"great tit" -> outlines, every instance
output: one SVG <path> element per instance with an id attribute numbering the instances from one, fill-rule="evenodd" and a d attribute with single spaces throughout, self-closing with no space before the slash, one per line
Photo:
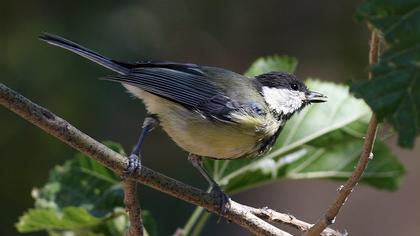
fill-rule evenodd
<path id="1" fill-rule="evenodd" d="M 181 148 L 190 153 L 189 158 L 191 162 L 209 182 L 212 192 L 217 195 L 222 208 L 228 205 L 229 199 L 202 166 L 202 157 L 222 160 L 261 155 L 269 151 L 275 142 L 286 122 L 297 112 L 312 103 L 326 102 L 326 96 L 310 90 L 292 74 L 281 72 L 271 72 L 253 77 L 249 77 L 221 68 L 164 61 L 140 61 L 129 63 L 110 59 L 61 37 L 49 34 L 42 34 L 40 39 L 50 44 L 66 49 L 101 65 L 117 73 L 104 79 L 119 82 L 133 95 L 143 100 L 150 116 L 145 119 L 140 137 L 129 159 L 128 174 L 140 169 L 140 150 L 145 136 L 159 123 L 163 129 Z"/>

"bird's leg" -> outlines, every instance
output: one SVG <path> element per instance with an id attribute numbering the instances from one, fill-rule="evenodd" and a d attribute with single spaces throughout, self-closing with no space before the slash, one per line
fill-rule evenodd
<path id="1" fill-rule="evenodd" d="M 195 168 L 202 174 L 209 184 L 211 193 L 212 193 L 218 198 L 219 202 L 218 207 L 219 205 L 220 213 L 222 214 L 226 213 L 226 211 L 230 206 L 230 201 L 229 203 L 230 198 L 225 194 L 221 188 L 213 179 L 209 174 L 204 168 L 202 162 L 202 158 L 199 156 L 190 153 L 188 157 L 188 159 Z"/>
<path id="2" fill-rule="evenodd" d="M 133 150 L 129 157 L 129 163 L 124 173 L 123 178 L 125 178 L 131 175 L 136 171 L 139 171 L 141 168 L 141 158 L 140 154 L 141 148 L 147 134 L 156 127 L 159 123 L 159 121 L 155 115 L 148 115 L 150 116 L 146 117 L 143 123 L 141 132 L 137 142 L 133 149 Z"/>

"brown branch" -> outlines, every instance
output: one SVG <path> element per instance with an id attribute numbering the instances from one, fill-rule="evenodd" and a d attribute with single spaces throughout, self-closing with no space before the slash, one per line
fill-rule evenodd
<path id="1" fill-rule="evenodd" d="M 124 181 L 123 179 L 124 195 L 124 201 L 125 207 L 129 217 L 130 225 L 125 234 L 127 236 L 143 236 L 143 225 L 140 206 L 137 197 L 137 182 L 129 179 L 125 179 Z"/>
<path id="2" fill-rule="evenodd" d="M 319 235 L 325 228 L 333 223 L 341 208 L 344 204 L 351 193 L 361 178 L 369 162 L 373 157 L 372 151 L 374 143 L 376 136 L 378 121 L 376 115 L 372 114 L 368 127 L 361 155 L 357 165 L 352 175 L 345 184 L 340 187 L 336 198 L 332 205 L 328 208 L 324 215 L 303 235 L 308 236 L 315 236 Z M 378 62 L 379 50 L 379 39 L 377 34 L 372 30 L 371 36 L 369 56 L 369 65 L 375 64 Z M 369 72 L 369 79 L 372 79 L 372 74 Z"/>
<path id="3" fill-rule="evenodd" d="M 113 171 L 118 175 L 122 175 L 128 164 L 127 158 L 113 151 L 77 129 L 66 121 L 44 108 L 34 103 L 1 83 L 0 84 L 0 104 L 52 135 L 61 140 L 70 146 L 89 156 Z M 136 173 L 128 179 L 136 181 L 172 196 L 202 207 L 213 213 L 219 214 L 219 210 L 217 198 L 211 194 L 190 186 L 147 168 L 146 166 L 142 166 L 141 173 Z M 279 235 L 290 236 L 290 234 L 277 228 L 252 214 L 249 209 L 238 203 L 231 201 L 230 206 L 223 216 L 230 221 L 239 225 L 257 235 Z"/>

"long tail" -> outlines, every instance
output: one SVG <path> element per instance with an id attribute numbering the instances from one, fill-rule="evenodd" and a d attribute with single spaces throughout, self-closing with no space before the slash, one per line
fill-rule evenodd
<path id="1" fill-rule="evenodd" d="M 71 41 L 55 35 L 45 33 L 41 35 L 40 34 L 39 38 L 44 41 L 48 43 L 65 49 L 77 54 L 94 62 L 116 72 L 123 75 L 127 75 L 130 69 L 115 61 L 111 59 L 105 57 L 95 52 L 77 44 Z"/>

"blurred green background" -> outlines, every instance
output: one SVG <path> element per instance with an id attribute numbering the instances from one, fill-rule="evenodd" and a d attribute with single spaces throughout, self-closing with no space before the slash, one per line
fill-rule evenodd
<path id="1" fill-rule="evenodd" d="M 257 57 L 275 54 L 287 54 L 299 58 L 297 74 L 300 78 L 317 77 L 327 80 L 344 82 L 354 79 L 364 79 L 367 75 L 366 68 L 369 33 L 365 25 L 355 22 L 353 16 L 359 1 L 277 1 L 273 0 L 259 1 L 196 1 L 192 0 L 144 1 L 8 1 L 0 0 L 0 69 L 2 82 L 64 118 L 97 140 L 111 140 L 122 143 L 128 152 L 136 139 L 145 113 L 143 104 L 129 96 L 119 84 L 96 80 L 110 72 L 79 57 L 41 42 L 36 38 L 42 31 L 61 35 L 115 59 L 133 61 L 141 59 L 168 60 L 218 66 L 242 73 Z M 0 108 L 0 210 L 0 235 L 17 235 L 14 224 L 22 213 L 33 204 L 30 194 L 32 187 L 43 185 L 51 168 L 74 155 L 75 151 L 5 109 Z M 350 199 L 336 225 L 340 229 L 346 228 L 354 235 L 413 235 L 420 232 L 418 221 L 420 217 L 419 191 L 414 187 L 420 176 L 419 141 L 416 150 L 406 151 L 393 147 L 394 152 L 407 164 L 408 173 L 401 190 L 395 193 L 388 193 L 362 186 Z M 333 199 L 337 183 L 322 181 L 280 182 L 245 192 L 233 198 L 239 201 L 257 206 L 269 206 L 283 212 L 288 212 L 313 223 Z M 146 141 L 143 156 L 145 165 L 182 181 L 204 188 L 207 184 L 188 163 L 185 152 L 179 149 L 161 130 L 152 133 Z M 194 207 L 181 201 L 142 186 L 140 190 L 142 206 L 150 211 L 158 223 L 159 235 L 169 235 L 186 222 Z M 222 221 L 218 224 L 216 216 L 207 226 L 203 234 L 210 235 L 217 233 L 240 235 L 244 233 L 238 226 Z M 393 227 L 383 227 L 392 223 Z"/>

